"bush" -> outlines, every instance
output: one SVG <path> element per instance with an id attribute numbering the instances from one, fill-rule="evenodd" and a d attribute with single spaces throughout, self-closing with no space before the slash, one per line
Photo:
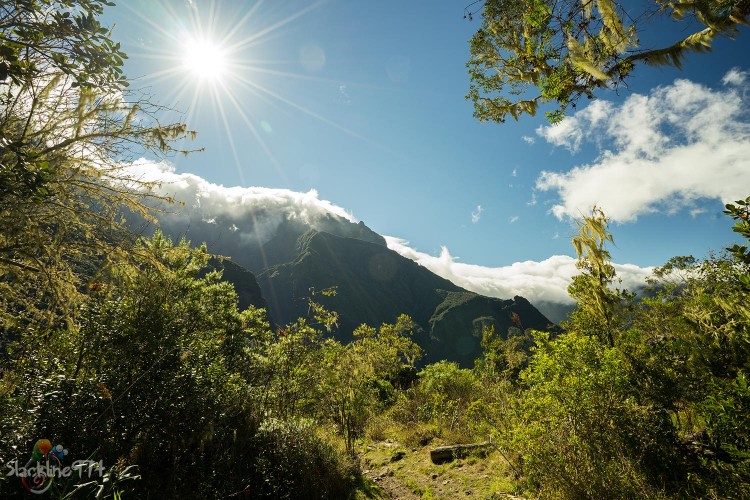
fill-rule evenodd
<path id="1" fill-rule="evenodd" d="M 302 498 L 317 499 L 348 498 L 359 480 L 360 472 L 357 464 L 352 459 L 315 434 L 314 422 L 307 420 L 286 421 L 276 420 L 266 421 L 252 442 L 252 446 L 258 453 L 254 463 L 256 481 L 250 484 L 249 492 L 255 498 L 293 499 Z"/>
<path id="2" fill-rule="evenodd" d="M 639 404 L 633 393 L 632 379 L 623 355 L 618 349 L 609 348 L 597 338 L 568 332 L 550 343 L 542 334 L 537 338 L 538 346 L 529 366 L 521 375 L 527 390 L 521 394 L 517 408 L 514 444 L 523 457 L 522 466 L 530 484 L 548 495 L 554 492 L 566 498 L 656 498 L 664 477 L 674 475 L 672 468 L 680 467 L 670 448 L 674 440 L 671 422 L 667 414 Z"/>

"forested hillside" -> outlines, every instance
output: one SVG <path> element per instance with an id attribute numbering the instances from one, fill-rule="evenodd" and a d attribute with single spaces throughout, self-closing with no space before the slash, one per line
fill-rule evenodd
<path id="1" fill-rule="evenodd" d="M 426 352 L 421 364 L 446 359 L 459 362 L 464 367 L 470 367 L 481 352 L 480 343 L 483 326 L 495 325 L 503 333 L 511 326 L 549 331 L 555 331 L 555 325 L 522 297 L 503 299 L 485 297 L 465 290 L 388 248 L 383 238 L 361 222 L 355 223 L 330 212 L 314 215 L 298 208 L 279 203 L 275 206 L 244 208 L 242 218 L 224 216 L 219 221 L 215 214 L 198 206 L 191 206 L 183 211 L 159 214 L 159 226 L 165 234 L 180 235 L 199 241 L 213 242 L 211 249 L 254 272 L 273 323 L 282 326 L 307 313 L 310 290 L 336 288 L 339 293 L 334 297 L 321 298 L 322 303 L 339 314 L 339 323 L 335 333 L 337 339 L 348 342 L 358 325 L 392 322 L 401 314 L 408 314 L 418 327 L 413 339 Z M 225 272 L 225 277 L 237 286 L 238 282 Z"/>

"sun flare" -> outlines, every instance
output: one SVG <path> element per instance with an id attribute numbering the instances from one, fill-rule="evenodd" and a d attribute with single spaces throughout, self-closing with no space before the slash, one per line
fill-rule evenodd
<path id="1" fill-rule="evenodd" d="M 282 29 L 324 4 L 325 0 L 312 2 L 304 8 L 292 8 L 286 17 L 264 17 L 263 1 L 236 3 L 243 8 L 223 10 L 231 2 L 186 0 L 178 2 L 157 1 L 148 3 L 154 7 L 151 15 L 142 9 L 129 8 L 133 15 L 161 36 L 154 44 L 143 43 L 141 56 L 145 59 L 156 59 L 160 68 L 146 76 L 149 80 L 169 85 L 173 94 L 170 98 L 175 110 L 186 110 L 184 120 L 190 124 L 197 113 L 211 112 L 223 126 L 241 180 L 243 176 L 241 157 L 234 140 L 238 129 L 237 123 L 241 122 L 275 167 L 281 170 L 281 166 L 266 142 L 267 137 L 275 132 L 267 116 L 258 116 L 250 102 L 255 99 L 271 104 L 278 104 L 295 110 L 349 135 L 381 147 L 357 133 L 303 104 L 293 97 L 284 95 L 284 85 L 276 85 L 277 80 L 287 83 L 292 79 L 333 83 L 340 87 L 342 83 L 284 68 L 297 61 L 270 56 L 274 51 L 262 51 L 257 48 L 269 42 L 282 39 Z M 302 66 L 316 72 L 325 61 L 325 54 L 319 49 L 308 54 L 301 52 Z M 187 9 L 177 8 L 178 3 Z"/>
<path id="2" fill-rule="evenodd" d="M 219 79 L 227 73 L 227 59 L 222 47 L 209 39 L 191 38 L 186 41 L 183 48 L 182 61 L 183 68 L 193 75 L 201 80 L 215 80 Z"/>

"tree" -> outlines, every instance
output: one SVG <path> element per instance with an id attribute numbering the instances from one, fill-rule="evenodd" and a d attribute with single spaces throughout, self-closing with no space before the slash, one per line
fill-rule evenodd
<path id="1" fill-rule="evenodd" d="M 546 115 L 552 123 L 561 120 L 568 106 L 574 107 L 581 97 L 593 98 L 599 88 L 616 88 L 629 78 L 634 68 L 640 64 L 659 66 L 669 65 L 679 67 L 689 53 L 710 51 L 712 41 L 718 36 L 735 36 L 739 26 L 748 24 L 750 5 L 748 0 L 654 1 L 651 6 L 640 11 L 634 5 L 613 0 L 566 0 L 558 2 L 549 0 L 485 0 L 482 24 L 469 43 L 471 55 L 467 65 L 472 82 L 467 98 L 473 100 L 476 117 L 481 121 L 504 122 L 508 115 L 517 120 L 522 114 L 535 115 L 539 104 L 553 103 L 558 107 Z M 639 37 L 646 23 L 670 17 L 684 21 L 689 34 L 662 48 L 644 49 L 639 46 Z"/>
<path id="2" fill-rule="evenodd" d="M 633 298 L 633 294 L 617 289 L 613 290 L 609 287 L 617 279 L 614 267 L 611 262 L 609 251 L 605 247 L 607 242 L 613 243 L 613 239 L 607 228 L 608 222 L 601 209 L 593 207 L 591 216 L 583 216 L 581 221 L 576 221 L 580 233 L 571 240 L 578 256 L 577 267 L 583 271 L 580 275 L 575 276 L 568 290 L 569 295 L 576 300 L 577 306 L 564 326 L 580 333 L 596 336 L 611 347 L 615 345 L 617 333 L 624 325 L 625 315 Z"/>
<path id="3" fill-rule="evenodd" d="M 252 401 L 240 375 L 245 363 L 245 326 L 252 322 L 252 313 L 237 312 L 237 296 L 230 283 L 222 282 L 220 272 L 211 272 L 199 278 L 209 259 L 205 246 L 194 251 L 185 240 L 176 246 L 158 232 L 152 239 L 137 243 L 140 251 L 102 277 L 101 286 L 82 309 L 76 329 L 57 331 L 51 337 L 25 336 L 13 343 L 0 398 L 0 433 L 3 443 L 0 454 L 5 462 L 14 455 L 11 446 L 23 449 L 25 440 L 40 434 L 69 445 L 79 459 L 94 454 L 108 465 L 117 463 L 140 466 L 144 488 L 169 496 L 173 491 L 198 485 L 212 473 L 221 474 L 227 456 L 237 451 L 230 446 L 237 438 L 252 435 L 251 415 Z M 169 479 L 180 476 L 179 483 Z"/>
<path id="4" fill-rule="evenodd" d="M 578 498 L 659 498 L 665 477 L 673 477 L 679 466 L 672 453 L 672 432 L 670 420 L 634 397 L 633 382 L 634 376 L 621 349 L 609 347 L 594 336 L 569 331 L 550 341 L 547 333 L 535 333 L 536 347 L 529 365 L 520 375 L 526 390 L 520 393 L 514 408 L 516 427 L 512 432 L 513 447 L 523 457 L 520 465 L 532 484 L 536 484 L 541 497 Z"/>
<path id="5" fill-rule="evenodd" d="M 675 430 L 668 413 L 651 398 L 639 391 L 644 374 L 651 375 L 664 367 L 643 369 L 643 338 L 630 330 L 633 294 L 610 288 L 617 278 L 606 244 L 613 242 L 606 217 L 600 208 L 594 207 L 591 214 L 577 221 L 578 235 L 572 239 L 581 272 L 567 289 L 577 306 L 563 326 L 567 332 L 552 340 L 545 333 L 535 332 L 533 354 L 519 377 L 523 389 L 514 408 L 517 428 L 512 433 L 515 446 L 521 453 L 524 472 L 536 483 L 543 496 L 560 495 L 567 498 L 610 498 L 659 497 L 661 489 L 674 487 L 667 478 L 683 477 L 682 463 L 674 453 Z"/>
<path id="6" fill-rule="evenodd" d="M 335 422 L 344 437 L 347 451 L 354 454 L 354 439 L 361 434 L 369 417 L 376 409 L 381 408 L 387 403 L 389 393 L 394 393 L 392 383 L 404 368 L 412 368 L 421 355 L 421 349 L 410 338 L 415 326 L 411 318 L 405 315 L 400 315 L 394 324 L 382 324 L 378 329 L 363 324 L 354 331 L 355 341 L 345 345 L 329 340 L 325 347 L 323 388 L 322 393 L 324 410 L 328 418 Z"/>
<path id="7" fill-rule="evenodd" d="M 75 86 L 124 88 L 128 83 L 122 70 L 122 63 L 126 56 L 120 49 L 120 44 L 110 39 L 110 31 L 101 25 L 97 16 L 102 14 L 105 6 L 114 6 L 113 2 L 106 0 L 39 0 L 33 1 L 12 0 L 4 2 L 0 9 L 0 81 L 20 86 L 26 82 L 50 71 L 61 72 L 73 78 Z"/>
<path id="8" fill-rule="evenodd" d="M 626 352 L 633 372 L 640 375 L 633 380 L 640 400 L 670 415 L 678 437 L 675 446 L 692 471 L 685 479 L 685 491 L 695 497 L 741 498 L 750 483 L 750 393 L 746 378 L 750 368 L 750 311 L 747 305 L 750 292 L 750 267 L 747 259 L 747 199 L 726 205 L 726 213 L 738 221 L 733 229 L 745 238 L 744 244 L 735 244 L 720 255 L 713 255 L 701 261 L 688 257 L 676 257 L 654 272 L 652 297 L 643 298 L 634 316 L 633 327 L 627 335 L 632 339 Z"/>
<path id="9" fill-rule="evenodd" d="M 515 326 L 509 328 L 505 338 L 495 332 L 494 324 L 483 328 L 481 344 L 483 356 L 475 361 L 475 370 L 490 378 L 499 377 L 504 380 L 515 382 L 519 374 L 528 364 L 530 349 L 533 342 L 532 330 L 523 331 Z"/>
<path id="10" fill-rule="evenodd" d="M 731 216 L 736 222 L 733 227 L 733 231 L 741 235 L 746 240 L 750 240 L 750 197 L 743 200 L 738 200 L 733 204 L 726 204 L 724 213 Z M 741 245 L 736 244 L 726 250 L 730 251 L 737 261 L 750 266 L 750 255 L 747 244 Z M 743 284 L 750 288 L 750 280 L 743 280 Z"/>
<path id="11" fill-rule="evenodd" d="M 578 306 L 564 326 L 567 331 L 552 341 L 545 334 L 535 334 L 536 345 L 527 367 L 519 377 L 526 390 L 518 395 L 512 439 L 522 456 L 523 471 L 543 496 L 584 497 L 686 497 L 742 498 L 750 480 L 750 390 L 747 382 L 750 354 L 750 310 L 747 306 L 749 276 L 746 245 L 733 245 L 724 255 L 699 261 L 691 257 L 675 257 L 653 274 L 651 295 L 631 306 L 631 295 L 609 288 L 616 277 L 604 244 L 612 241 L 605 216 L 598 209 L 578 223 L 579 234 L 573 241 L 583 273 L 575 278 L 569 290 Z M 750 238 L 746 222 L 749 199 L 726 205 L 726 212 L 736 220 L 735 231 Z"/>
<path id="12" fill-rule="evenodd" d="M 164 108 L 149 102 L 144 96 L 127 90 L 127 81 L 121 69 L 125 55 L 97 19 L 105 6 L 113 4 L 105 0 L 15 0 L 0 5 L 0 228 L 0 327 L 22 329 L 32 322 L 42 329 L 74 316 L 83 298 L 86 281 L 108 260 L 117 259 L 120 247 L 133 245 L 121 217 L 127 211 L 147 215 L 149 211 L 144 199 L 151 185 L 127 174 L 126 164 L 137 154 L 149 152 L 158 156 L 175 152 L 174 142 L 191 134 L 182 123 L 162 125 L 155 116 Z"/>

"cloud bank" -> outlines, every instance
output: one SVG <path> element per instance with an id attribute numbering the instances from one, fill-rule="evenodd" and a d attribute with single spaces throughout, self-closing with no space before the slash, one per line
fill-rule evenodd
<path id="1" fill-rule="evenodd" d="M 693 210 L 699 199 L 718 199 L 725 203 L 746 197 L 750 190 L 750 123 L 747 111 L 746 89 L 747 73 L 734 68 L 722 78 L 723 88 L 714 89 L 686 80 L 677 80 L 671 85 L 656 88 L 648 95 L 632 94 L 620 106 L 607 101 L 595 101 L 586 108 L 552 126 L 541 126 L 536 133 L 553 145 L 566 148 L 575 154 L 586 141 L 598 145 L 600 153 L 593 163 L 576 166 L 568 172 L 543 171 L 535 183 L 538 190 L 556 192 L 560 200 L 550 210 L 558 218 L 577 217 L 589 211 L 592 205 L 598 205 L 615 221 L 635 221 L 639 215 L 658 212 L 672 214 L 684 209 Z"/>
<path id="2" fill-rule="evenodd" d="M 176 173 L 174 167 L 164 162 L 157 163 L 140 159 L 128 167 L 129 176 L 143 181 L 160 183 L 154 193 L 164 196 L 170 196 L 186 205 L 182 208 L 158 217 L 163 228 L 181 231 L 188 227 L 198 231 L 196 242 L 209 241 L 209 249 L 222 249 L 234 256 L 248 248 L 247 243 L 262 244 L 273 236 L 283 221 L 295 219 L 313 227 L 334 215 L 352 222 L 359 222 L 350 212 L 326 200 L 321 200 L 313 189 L 305 194 L 288 190 L 256 187 L 227 187 L 212 183 L 194 174 Z M 457 262 L 445 246 L 438 257 L 411 248 L 406 240 L 385 236 L 389 248 L 462 287 L 480 294 L 505 299 L 518 295 L 523 296 L 536 305 L 547 303 L 569 305 L 573 303 L 566 291 L 571 279 L 578 271 L 575 266 L 576 260 L 570 256 L 556 255 L 540 262 L 527 261 L 494 268 Z M 642 286 L 652 269 L 627 265 L 614 265 L 626 288 L 636 289 Z"/>
<path id="3" fill-rule="evenodd" d="M 554 255 L 540 262 L 532 261 L 517 262 L 507 266 L 495 267 L 488 267 L 457 262 L 446 247 L 443 247 L 439 256 L 433 256 L 410 247 L 408 241 L 395 237 L 385 236 L 388 247 L 401 255 L 418 263 L 438 275 L 466 289 L 483 295 L 507 299 L 519 294 L 534 303 L 545 302 L 565 304 L 574 303 L 566 291 L 572 277 L 580 273 L 576 266 L 576 258 L 564 255 Z M 644 285 L 646 277 L 650 276 L 653 268 L 649 267 L 645 268 L 630 264 L 614 264 L 617 274 L 622 280 L 622 287 L 632 290 L 636 290 Z"/>
<path id="4" fill-rule="evenodd" d="M 160 221 L 172 227 L 188 227 L 191 222 L 200 221 L 237 233 L 242 240 L 263 243 L 274 235 L 279 225 L 285 220 L 295 219 L 314 227 L 323 219 L 334 215 L 355 223 L 359 221 L 350 212 L 326 200 L 319 199 L 317 191 L 313 190 L 303 193 L 289 190 L 258 187 L 227 187 L 212 183 L 196 175 L 188 173 L 176 173 L 173 166 L 164 162 L 154 162 L 142 159 L 128 166 L 128 175 L 132 178 L 147 182 L 158 182 L 154 192 L 158 195 L 171 197 L 185 204 L 183 208 L 159 216 Z"/>

